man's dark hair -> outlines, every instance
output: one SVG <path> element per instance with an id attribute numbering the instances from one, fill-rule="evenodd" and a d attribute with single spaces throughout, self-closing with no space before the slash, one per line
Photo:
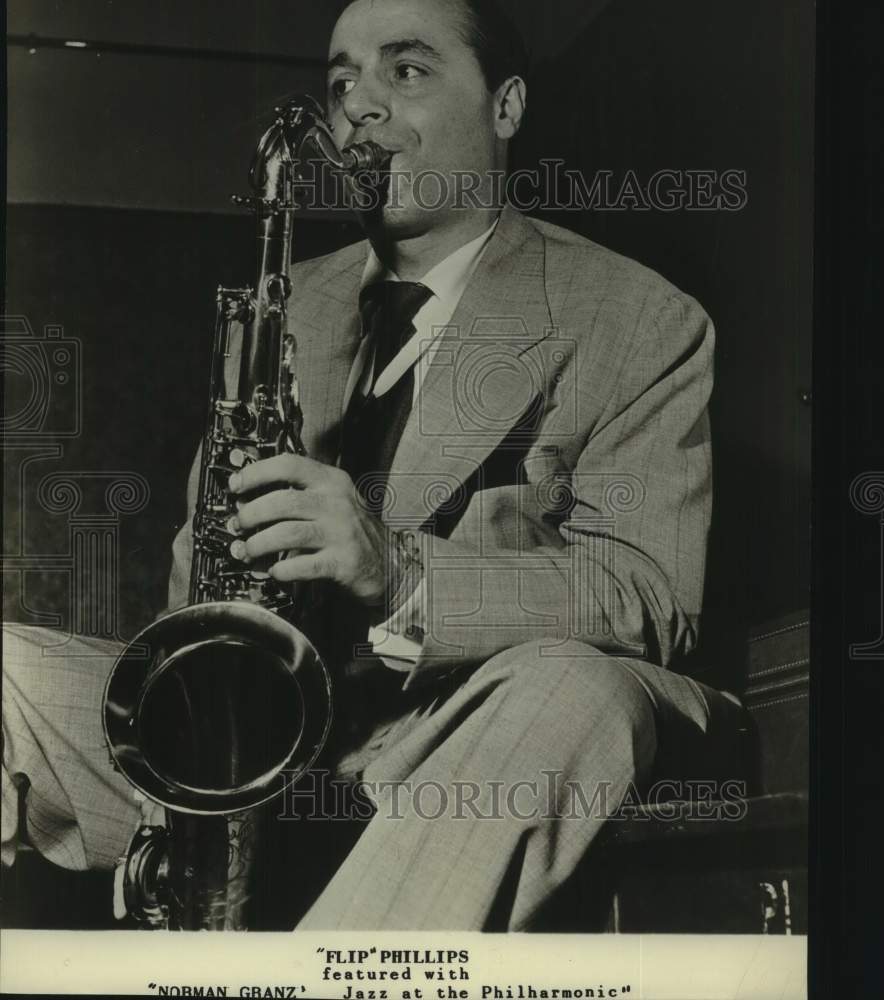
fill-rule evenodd
<path id="1" fill-rule="evenodd" d="M 465 41 L 474 51 L 482 69 L 489 90 L 493 92 L 509 78 L 515 76 L 527 78 L 529 60 L 524 40 L 513 19 L 498 0 L 457 0 L 462 6 L 466 21 Z"/>
<path id="2" fill-rule="evenodd" d="M 529 59 L 523 36 L 511 16 L 499 0 L 440 0 L 449 3 L 457 2 L 461 6 L 463 17 L 463 37 L 466 44 L 473 49 L 481 67 L 489 91 L 493 92 L 512 75 L 527 78 Z M 344 0 L 340 9 L 344 9 L 356 0 Z"/>

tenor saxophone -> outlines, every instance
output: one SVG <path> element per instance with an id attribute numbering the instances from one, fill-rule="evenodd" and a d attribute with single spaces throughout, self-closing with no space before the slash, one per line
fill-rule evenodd
<path id="1" fill-rule="evenodd" d="M 250 170 L 251 196 L 233 199 L 254 213 L 258 232 L 258 273 L 254 289 L 219 288 L 206 425 L 202 444 L 188 606 L 161 617 L 132 640 L 115 663 L 103 692 L 103 727 L 112 762 L 143 798 L 163 807 L 164 824 L 141 826 L 119 868 L 126 911 L 147 928 L 229 930 L 253 927 L 265 806 L 313 766 L 326 740 L 331 722 L 331 675 L 313 644 L 292 622 L 298 611 L 290 592 L 263 572 L 249 570 L 231 557 L 227 522 L 235 511 L 226 483 L 232 472 L 254 462 L 286 452 L 304 454 L 294 338 L 287 325 L 293 226 L 308 162 L 326 162 L 365 189 L 379 185 L 391 154 L 373 142 L 359 143 L 340 151 L 317 102 L 302 96 L 275 110 L 277 118 L 260 140 Z M 229 373 L 235 340 L 241 343 L 238 372 Z"/>

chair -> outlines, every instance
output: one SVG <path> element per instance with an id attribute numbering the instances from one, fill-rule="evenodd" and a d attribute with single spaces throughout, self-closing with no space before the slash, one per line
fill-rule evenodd
<path id="1" fill-rule="evenodd" d="M 806 934 L 808 895 L 809 613 L 799 612 L 751 631 L 743 660 L 744 672 L 738 695 L 745 710 L 744 742 L 745 798 L 718 802 L 678 801 L 643 808 L 627 819 L 610 823 L 587 878 L 602 872 L 607 884 L 605 912 L 596 915 L 605 930 L 616 933 L 687 933 Z"/>

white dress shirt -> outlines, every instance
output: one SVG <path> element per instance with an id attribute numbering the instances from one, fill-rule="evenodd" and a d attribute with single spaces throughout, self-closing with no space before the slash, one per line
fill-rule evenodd
<path id="1" fill-rule="evenodd" d="M 430 270 L 420 281 L 433 294 L 413 318 L 415 332 L 389 364 L 375 379 L 374 365 L 375 345 L 371 337 L 363 338 L 353 364 L 344 398 L 344 414 L 355 392 L 365 396 L 374 388 L 374 395 L 381 396 L 390 390 L 409 369 L 414 369 L 414 387 L 413 404 L 417 400 L 426 373 L 439 344 L 439 335 L 449 323 L 497 225 L 497 219 L 483 234 L 458 249 Z M 369 630 L 368 639 L 375 653 L 392 669 L 409 672 L 420 655 L 425 618 L 426 587 L 422 582 L 393 616 L 380 625 Z M 380 281 L 401 281 L 397 275 L 385 267 L 371 248 L 364 271 L 361 288 Z"/>

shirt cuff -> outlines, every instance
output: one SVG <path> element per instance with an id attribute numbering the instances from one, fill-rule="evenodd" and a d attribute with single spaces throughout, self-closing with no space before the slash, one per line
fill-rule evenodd
<path id="1" fill-rule="evenodd" d="M 426 582 L 423 579 L 394 613 L 384 622 L 369 629 L 368 639 L 375 655 L 382 659 L 386 666 L 397 671 L 410 672 L 422 653 L 426 622 Z"/>

